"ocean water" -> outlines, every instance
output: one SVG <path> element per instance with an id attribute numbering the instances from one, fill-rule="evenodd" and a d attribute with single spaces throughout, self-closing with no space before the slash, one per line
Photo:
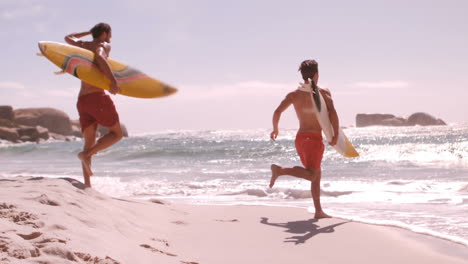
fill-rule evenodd
<path id="1" fill-rule="evenodd" d="M 361 156 L 353 159 L 344 158 L 330 147 L 326 147 L 322 167 L 322 206 L 327 213 L 343 218 L 370 223 L 396 226 L 450 240 L 468 246 L 468 123 L 448 126 L 424 127 L 374 127 L 345 129 L 346 134 L 356 147 Z M 282 130 L 276 142 L 269 140 L 270 129 L 209 131 L 168 131 L 138 135 L 124 139 L 116 145 L 98 154 L 94 159 L 92 183 L 94 188 L 111 196 L 144 199 L 156 198 L 185 203 L 206 204 L 246 204 L 300 207 L 313 212 L 309 182 L 291 177 L 280 177 L 272 189 L 268 188 L 271 163 L 287 166 L 301 165 L 293 146 L 296 130 Z M 83 147 L 81 141 L 59 142 L 13 144 L 0 141 L 0 176 L 8 177 L 23 176 L 70 177 L 82 180 L 80 163 L 75 156 Z"/>

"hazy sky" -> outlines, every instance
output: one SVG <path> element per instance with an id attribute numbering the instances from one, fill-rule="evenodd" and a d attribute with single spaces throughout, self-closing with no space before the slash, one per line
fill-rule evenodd
<path id="1" fill-rule="evenodd" d="M 468 14 L 468 0 L 381 1 L 377 0 L 343 1 L 207 0 L 180 1 L 136 0 L 92 1 L 34 0 L 0 0 L 0 38 L 2 45 L 0 71 L 0 105 L 11 105 L 15 108 L 34 107 L 53 107 L 63 110 L 73 119 L 78 119 L 75 103 L 81 82 L 70 75 L 53 75 L 58 68 L 43 57 L 37 57 L 37 42 L 42 40 L 63 42 L 64 35 L 88 30 L 98 22 L 108 22 L 113 28 L 112 50 L 111 57 L 129 64 L 152 76 L 179 88 L 179 93 L 166 98 L 152 99 L 139 99 L 121 96 L 113 96 L 122 121 L 131 132 L 147 132 L 169 129 L 229 129 L 270 128 L 273 111 L 288 92 L 294 90 L 301 79 L 297 69 L 302 60 L 313 58 L 319 62 L 320 79 L 318 84 L 331 90 L 342 126 L 354 125 L 356 113 L 392 113 L 403 117 L 419 111 L 427 112 L 448 122 L 468 122 Z M 295 129 L 298 125 L 291 107 L 283 116 L 279 127 Z"/>

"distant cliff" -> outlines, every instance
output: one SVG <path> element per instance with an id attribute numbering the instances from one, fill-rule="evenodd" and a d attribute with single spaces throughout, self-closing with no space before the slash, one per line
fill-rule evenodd
<path id="1" fill-rule="evenodd" d="M 14 110 L 12 106 L 0 106 L 0 139 L 1 139 L 13 142 L 38 142 L 45 141 L 51 138 L 58 140 L 70 141 L 78 137 L 82 137 L 80 125 L 78 121 L 72 121 L 65 112 L 51 108 L 34 108 L 16 109 Z M 128 137 L 128 132 L 124 125 L 121 126 L 125 136 Z M 101 134 L 106 133 L 106 129 L 100 127 L 99 131 Z"/>
<path id="2" fill-rule="evenodd" d="M 436 118 L 426 113 L 420 112 L 413 114 L 407 118 L 397 117 L 391 114 L 356 114 L 356 127 L 377 126 L 413 126 L 418 125 L 422 126 L 445 125 L 447 124 L 444 121 Z"/>

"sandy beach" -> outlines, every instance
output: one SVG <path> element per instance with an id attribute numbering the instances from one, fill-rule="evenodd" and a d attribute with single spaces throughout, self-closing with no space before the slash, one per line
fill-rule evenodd
<path id="1" fill-rule="evenodd" d="M 104 195 L 93 189 L 87 188 L 80 182 L 67 178 L 57 179 L 37 177 L 19 177 L 15 178 L 0 178 L 0 263 L 6 263 L 155 263 L 201 264 L 238 263 L 443 263 L 468 263 L 468 249 L 463 245 L 397 228 L 359 223 L 337 218 L 316 220 L 307 209 L 259 206 L 217 206 L 174 204 L 159 200 L 147 201 L 115 198 Z"/>

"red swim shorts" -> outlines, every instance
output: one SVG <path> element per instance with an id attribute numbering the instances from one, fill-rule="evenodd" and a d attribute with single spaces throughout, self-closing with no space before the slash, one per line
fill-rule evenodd
<path id="1" fill-rule="evenodd" d="M 95 92 L 80 96 L 78 99 L 77 106 L 80 118 L 80 122 L 82 133 L 88 126 L 99 124 L 106 127 L 110 127 L 120 120 L 114 104 L 110 96 L 103 92 Z"/>
<path id="2" fill-rule="evenodd" d="M 297 152 L 300 157 L 302 163 L 305 168 L 310 169 L 320 170 L 321 166 L 322 156 L 323 158 L 324 148 L 323 139 L 321 133 L 309 132 L 303 132 L 296 135 L 295 144 Z"/>

